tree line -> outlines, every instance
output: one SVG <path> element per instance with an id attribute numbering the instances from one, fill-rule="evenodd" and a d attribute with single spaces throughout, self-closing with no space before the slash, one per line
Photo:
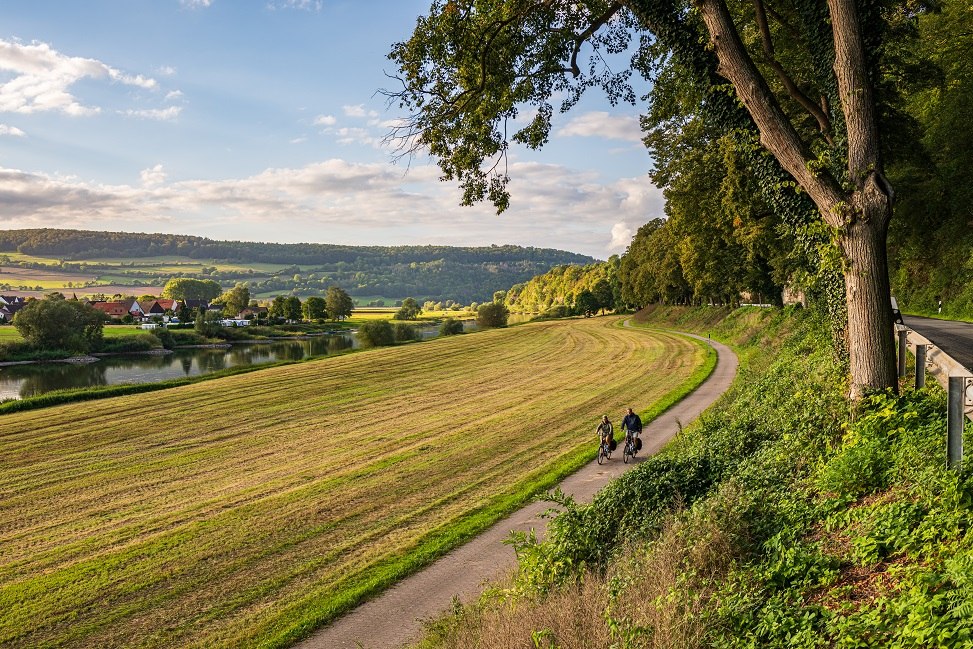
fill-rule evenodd
<path id="1" fill-rule="evenodd" d="M 430 150 L 447 179 L 459 182 L 465 205 L 488 199 L 502 212 L 509 204 L 506 154 L 515 142 L 537 149 L 548 141 L 557 97 L 562 112 L 572 109 L 587 89 L 600 88 L 612 102 L 647 102 L 641 126 L 655 165 L 651 177 L 666 193 L 665 219 L 644 225 L 623 258 L 618 271 L 625 301 L 733 301 L 743 292 L 776 302 L 784 284 L 799 288 L 830 315 L 836 348 L 848 363 L 852 396 L 896 385 L 891 329 L 889 250 L 898 256 L 891 264 L 895 281 L 917 287 L 928 276 L 942 292 L 969 292 L 969 190 L 959 186 L 969 170 L 970 12 L 961 5 L 943 7 L 895 1 L 860 4 L 851 0 L 754 0 L 750 3 L 727 0 L 624 0 L 617 2 L 533 3 L 505 0 L 485 6 L 470 0 L 435 0 L 408 40 L 394 45 L 389 55 L 398 68 L 400 87 L 388 95 L 409 113 L 397 130 L 407 151 Z M 610 65 L 605 55 L 633 51 L 630 67 Z M 954 267 L 936 273 L 932 260 L 947 250 Z M 534 118 L 508 130 L 525 106 Z M 632 81 L 640 75 L 651 89 L 645 96 Z"/>

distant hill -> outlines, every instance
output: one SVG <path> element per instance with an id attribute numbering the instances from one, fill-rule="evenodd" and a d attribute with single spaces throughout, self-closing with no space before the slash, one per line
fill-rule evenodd
<path id="1" fill-rule="evenodd" d="M 6 263 L 26 268 L 78 274 L 118 282 L 130 277 L 135 285 L 155 286 L 173 276 L 204 276 L 230 286 L 237 281 L 250 281 L 254 294 L 295 291 L 299 294 L 320 294 L 331 284 L 339 285 L 354 296 L 413 297 L 436 300 L 450 299 L 464 303 L 490 299 L 494 291 L 505 289 L 561 264 L 592 264 L 593 257 L 558 250 L 507 245 L 483 247 L 417 246 L 353 246 L 310 243 L 288 244 L 214 240 L 197 236 L 51 229 L 0 230 L 0 255 L 7 255 Z"/>

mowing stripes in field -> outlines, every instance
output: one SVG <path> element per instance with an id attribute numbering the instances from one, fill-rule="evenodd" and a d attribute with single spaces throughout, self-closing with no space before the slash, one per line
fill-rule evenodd
<path id="1" fill-rule="evenodd" d="M 430 535 L 447 534 L 488 506 L 496 508 L 581 447 L 593 447 L 596 419 L 606 411 L 617 422 L 625 405 L 644 409 L 678 388 L 706 357 L 700 346 L 677 336 L 617 327 L 615 318 L 540 323 L 280 367 L 168 390 L 5 415 L 0 422 L 0 646 L 251 646 L 272 644 L 347 604 L 348 596 L 395 576 L 400 558 L 427 546 Z"/>

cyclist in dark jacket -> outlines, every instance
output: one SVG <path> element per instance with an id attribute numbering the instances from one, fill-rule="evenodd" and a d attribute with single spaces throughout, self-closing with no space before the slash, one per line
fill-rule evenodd
<path id="1" fill-rule="evenodd" d="M 622 422 L 622 428 L 625 433 L 627 442 L 630 437 L 638 437 L 642 430 L 642 423 L 640 417 L 634 412 L 632 408 L 628 408 Z"/>

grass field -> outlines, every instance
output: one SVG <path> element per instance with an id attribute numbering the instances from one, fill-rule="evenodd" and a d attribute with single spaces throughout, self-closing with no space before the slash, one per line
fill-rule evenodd
<path id="1" fill-rule="evenodd" d="M 116 338 L 130 336 L 149 332 L 134 325 L 106 325 L 103 329 L 103 336 L 106 338 Z M 0 342 L 22 342 L 23 338 L 17 329 L 11 325 L 0 326 Z"/>
<path id="2" fill-rule="evenodd" d="M 616 422 L 627 404 L 643 411 L 685 387 L 710 357 L 702 345 L 678 336 L 619 327 L 618 317 L 538 323 L 303 363 L 158 392 L 5 415 L 0 419 L 0 629 L 1 646 L 172 647 L 283 646 L 478 531 L 594 451 L 594 428 L 600 415 L 608 412 Z"/>

